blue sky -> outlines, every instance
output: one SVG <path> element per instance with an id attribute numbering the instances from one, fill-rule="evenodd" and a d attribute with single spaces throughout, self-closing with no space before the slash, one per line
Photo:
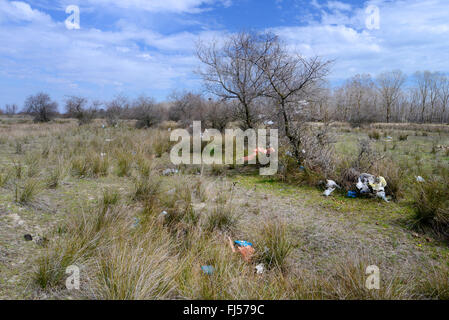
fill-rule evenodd
<path id="1" fill-rule="evenodd" d="M 366 1 L 346 0 L 337 1 L 319 0 L 308 1 L 296 0 L 66 0 L 28 0 L 18 1 L 0 0 L 0 107 L 7 103 L 18 103 L 21 107 L 27 95 L 42 91 L 50 93 L 61 104 L 66 95 L 81 95 L 92 99 L 107 100 L 120 93 L 133 98 L 143 93 L 162 101 L 174 90 L 201 90 L 201 82 L 193 71 L 199 67 L 194 51 L 196 40 L 222 39 L 227 34 L 241 30 L 270 30 L 282 37 L 292 50 L 307 56 L 318 55 L 335 61 L 329 80 L 333 86 L 358 73 L 369 73 L 374 76 L 383 71 L 400 69 L 409 75 L 418 70 L 449 72 L 449 0 Z M 68 16 L 64 11 L 69 4 L 80 6 L 81 30 L 67 30 L 64 22 Z M 365 10 L 370 4 L 379 8 L 380 25 L 378 29 L 369 29 L 366 24 L 367 14 Z"/>

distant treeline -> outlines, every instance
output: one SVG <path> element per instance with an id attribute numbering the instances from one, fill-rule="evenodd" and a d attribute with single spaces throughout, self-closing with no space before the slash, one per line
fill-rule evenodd
<path id="1" fill-rule="evenodd" d="M 64 108 L 64 116 L 77 118 L 81 124 L 87 123 L 96 117 L 105 118 L 113 125 L 121 119 L 136 119 L 138 127 L 149 127 L 163 120 L 171 120 L 187 124 L 194 120 L 201 120 L 207 125 L 222 130 L 231 121 L 238 121 L 243 129 L 254 127 L 263 122 L 272 123 L 282 129 L 293 144 L 297 144 L 294 127 L 305 121 L 344 121 L 356 125 L 375 122 L 398 123 L 404 122 L 425 123 L 449 123 L 449 79 L 444 73 L 425 71 L 417 72 L 408 78 L 403 72 L 396 70 L 382 73 L 374 78 L 368 74 L 354 76 L 339 87 L 331 88 L 327 79 L 335 62 L 317 57 L 305 57 L 294 52 L 274 34 L 241 32 L 232 35 L 220 42 L 197 42 L 197 55 L 203 66 L 197 72 L 203 80 L 205 95 L 190 92 L 174 93 L 163 103 L 156 103 L 152 98 L 142 97 L 132 100 L 120 95 L 109 101 L 90 101 L 83 97 L 67 97 Z M 10 115 L 19 112 L 32 114 L 36 121 L 47 121 L 57 114 L 58 106 L 46 93 L 40 93 L 28 97 L 22 109 L 15 104 L 6 105 L 3 112 Z"/>

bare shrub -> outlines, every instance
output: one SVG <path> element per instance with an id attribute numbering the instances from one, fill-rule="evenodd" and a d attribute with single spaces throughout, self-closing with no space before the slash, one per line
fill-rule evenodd
<path id="1" fill-rule="evenodd" d="M 91 123 L 97 114 L 100 103 L 94 101 L 90 107 L 87 107 L 88 101 L 86 98 L 73 96 L 67 98 L 66 103 L 66 115 L 74 118 L 78 120 L 79 125 L 82 125 Z"/>
<path id="2" fill-rule="evenodd" d="M 34 116 L 34 122 L 48 122 L 53 119 L 57 112 L 58 104 L 52 101 L 49 95 L 45 93 L 38 93 L 38 94 L 30 96 L 26 99 L 24 108 L 25 112 Z"/>
<path id="3" fill-rule="evenodd" d="M 137 120 L 136 124 L 136 128 L 140 129 L 144 128 L 148 128 L 152 127 L 161 121 L 162 117 L 162 112 L 161 112 L 153 99 L 147 97 L 141 96 L 134 102 L 133 111 L 133 117 Z"/>

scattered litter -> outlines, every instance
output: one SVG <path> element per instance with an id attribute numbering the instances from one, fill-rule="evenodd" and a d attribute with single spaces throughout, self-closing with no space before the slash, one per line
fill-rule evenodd
<path id="1" fill-rule="evenodd" d="M 254 149 L 252 154 L 248 156 L 243 158 L 244 161 L 248 161 L 252 160 L 256 157 L 258 153 L 262 153 L 266 155 L 268 155 L 276 151 L 272 148 L 264 149 L 266 148 L 257 147 L 259 148 Z"/>
<path id="2" fill-rule="evenodd" d="M 381 192 L 377 192 L 376 196 L 379 198 L 383 199 L 384 201 L 389 202 L 389 201 L 386 197 L 386 195 L 384 191 L 379 191 Z"/>
<path id="3" fill-rule="evenodd" d="M 380 176 L 376 178 L 375 183 L 370 183 L 370 185 L 373 189 L 374 191 L 379 192 L 383 192 L 385 187 L 386 187 L 387 183 L 384 177 Z"/>
<path id="4" fill-rule="evenodd" d="M 331 180 L 327 180 L 327 182 L 326 187 L 329 188 L 341 188 L 335 181 Z"/>
<path id="5" fill-rule="evenodd" d="M 242 257 L 246 262 L 250 262 L 255 252 L 254 247 L 253 249 L 252 243 L 246 241 L 242 241 L 238 240 L 233 243 L 230 237 L 228 237 L 229 243 L 230 246 L 233 252 L 239 252 L 242 256 Z M 233 246 L 235 242 L 236 246 Z"/>
<path id="6" fill-rule="evenodd" d="M 134 222 L 133 226 L 134 228 L 138 226 L 140 223 L 140 219 L 136 217 L 134 217 Z"/>
<path id="7" fill-rule="evenodd" d="M 383 141 L 388 142 L 389 142 L 393 141 L 393 138 L 391 136 L 387 136 L 385 140 Z"/>
<path id="8" fill-rule="evenodd" d="M 373 175 L 365 173 L 362 173 L 359 177 L 356 186 L 361 194 L 368 193 L 372 192 L 371 191 L 369 186 L 371 184 L 369 183 L 374 183 L 375 179 L 375 178 Z"/>
<path id="9" fill-rule="evenodd" d="M 285 155 L 288 156 L 293 157 L 293 155 L 290 151 L 286 151 Z"/>
<path id="10" fill-rule="evenodd" d="M 169 213 L 168 212 L 164 210 L 165 211 L 161 212 L 160 216 L 165 216 Z"/>
<path id="11" fill-rule="evenodd" d="M 263 274 L 265 270 L 265 268 L 263 264 L 260 264 L 255 267 L 257 275 L 258 274 Z"/>
<path id="12" fill-rule="evenodd" d="M 205 265 L 207 266 L 201 266 L 201 268 L 204 274 L 211 275 L 213 274 L 214 270 L 213 266 L 209 265 Z"/>
<path id="13" fill-rule="evenodd" d="M 104 153 L 101 153 L 100 156 L 102 157 L 104 157 L 108 154 Z"/>
<path id="14" fill-rule="evenodd" d="M 168 128 L 169 133 L 172 129 L 170 128 Z"/>
<path id="15" fill-rule="evenodd" d="M 270 121 L 265 121 L 264 124 L 267 125 L 272 125 L 275 123 L 273 121 L 269 120 Z"/>
<path id="16" fill-rule="evenodd" d="M 305 167 L 304 166 L 300 166 L 299 168 L 301 171 L 305 171 Z"/>
<path id="17" fill-rule="evenodd" d="M 29 234 L 25 234 L 24 237 L 25 241 L 32 241 L 33 239 L 33 237 Z"/>
<path id="18" fill-rule="evenodd" d="M 105 142 L 112 142 L 114 140 L 112 139 L 105 139 Z"/>
<path id="19" fill-rule="evenodd" d="M 356 198 L 357 197 L 357 193 L 354 191 L 348 191 L 347 196 L 348 197 L 352 198 Z"/>
<path id="20" fill-rule="evenodd" d="M 237 241 L 234 241 L 235 244 L 241 247 L 249 246 L 253 246 L 252 243 L 251 243 L 247 241 L 235 240 Z"/>
<path id="21" fill-rule="evenodd" d="M 335 181 L 331 180 L 327 180 L 326 185 L 326 189 L 323 194 L 326 196 L 328 196 L 337 188 L 341 188 Z"/>
<path id="22" fill-rule="evenodd" d="M 327 197 L 327 196 L 331 196 L 329 195 L 336 189 L 334 188 L 329 188 L 325 190 L 323 194 L 323 195 Z"/>
<path id="23" fill-rule="evenodd" d="M 416 181 L 419 182 L 425 182 L 425 179 L 424 178 L 420 176 L 416 176 Z"/>
<path id="24" fill-rule="evenodd" d="M 162 174 L 165 176 L 168 176 L 174 174 L 176 174 L 180 171 L 177 169 L 165 169 Z"/>

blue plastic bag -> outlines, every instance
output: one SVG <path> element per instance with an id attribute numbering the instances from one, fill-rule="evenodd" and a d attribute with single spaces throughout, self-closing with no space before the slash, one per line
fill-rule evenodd
<path id="1" fill-rule="evenodd" d="M 353 191 L 348 191 L 347 196 L 348 197 L 352 198 L 356 198 L 357 197 L 357 193 Z"/>
<path id="2" fill-rule="evenodd" d="M 208 275 L 212 275 L 214 271 L 214 270 L 213 266 L 208 265 L 206 266 L 201 266 L 202 271 L 206 274 Z"/>
<path id="3" fill-rule="evenodd" d="M 243 241 L 237 240 L 233 242 L 235 243 L 235 244 L 241 247 L 250 246 L 252 247 L 253 246 L 252 243 L 251 243 L 247 241 Z"/>

